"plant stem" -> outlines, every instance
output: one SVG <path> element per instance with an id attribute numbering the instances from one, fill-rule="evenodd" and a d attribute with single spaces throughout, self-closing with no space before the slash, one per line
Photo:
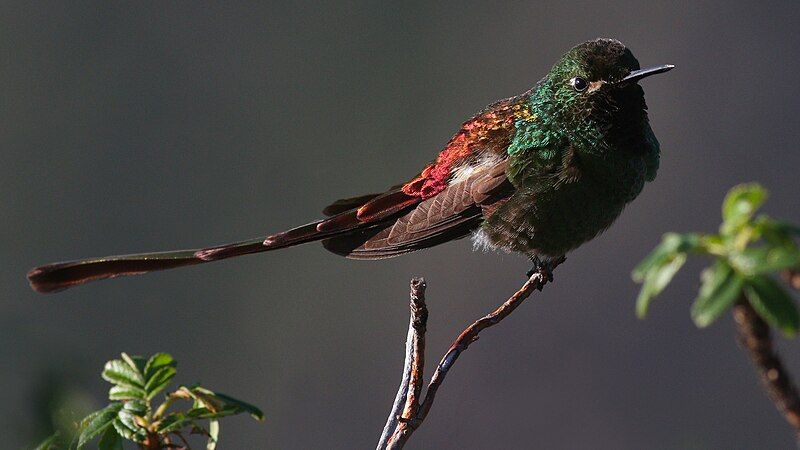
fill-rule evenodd
<path id="1" fill-rule="evenodd" d="M 796 439 L 800 444 L 800 398 L 789 373 L 784 367 L 780 358 L 774 349 L 769 327 L 746 300 L 742 300 L 734 308 L 734 316 L 737 332 L 737 340 L 742 348 L 746 351 L 759 373 L 762 383 L 769 396 L 777 408 L 784 416 L 786 420 L 794 429 Z"/>

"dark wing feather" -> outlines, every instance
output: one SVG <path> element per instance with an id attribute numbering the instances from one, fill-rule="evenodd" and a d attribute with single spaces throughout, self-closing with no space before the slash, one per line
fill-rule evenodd
<path id="1" fill-rule="evenodd" d="M 359 208 L 374 198 L 384 195 L 385 191 L 380 193 L 374 193 L 353 197 L 341 199 L 335 201 L 323 209 L 323 214 L 327 216 L 333 216 L 350 210 Z M 394 191 L 399 189 L 406 183 L 400 183 L 402 184 L 394 185 L 387 189 L 387 192 Z"/>
<path id="2" fill-rule="evenodd" d="M 333 216 L 359 207 L 376 197 L 380 196 L 380 193 L 373 193 L 355 197 L 340 199 L 323 208 L 322 213 L 327 216 Z"/>

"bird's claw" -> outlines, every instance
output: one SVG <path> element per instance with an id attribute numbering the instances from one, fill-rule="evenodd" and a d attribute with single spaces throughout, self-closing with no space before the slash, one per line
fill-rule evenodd
<path id="1" fill-rule="evenodd" d="M 537 256 L 532 257 L 533 266 L 526 274 L 528 278 L 530 278 L 539 273 L 542 277 L 542 282 L 539 289 L 541 290 L 541 286 L 546 282 L 553 282 L 553 271 L 556 264 L 555 261 L 559 258 L 554 259 L 549 257 L 542 260 Z"/>

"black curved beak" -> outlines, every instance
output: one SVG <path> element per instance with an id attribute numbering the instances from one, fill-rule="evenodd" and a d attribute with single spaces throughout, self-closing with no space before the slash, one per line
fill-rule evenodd
<path id="1" fill-rule="evenodd" d="M 667 65 L 662 65 L 643 69 L 635 70 L 631 72 L 625 77 L 617 82 L 617 84 L 624 84 L 636 82 L 644 78 L 649 76 L 666 72 L 674 68 L 675 66 L 671 64 L 665 64 Z"/>

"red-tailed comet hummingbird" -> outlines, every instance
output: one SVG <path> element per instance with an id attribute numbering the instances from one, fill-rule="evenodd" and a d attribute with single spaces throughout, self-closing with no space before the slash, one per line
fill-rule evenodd
<path id="1" fill-rule="evenodd" d="M 643 91 L 638 82 L 646 77 L 673 69 L 671 64 L 642 69 L 630 50 L 617 40 L 599 39 L 582 43 L 569 50 L 533 88 L 517 96 L 495 102 L 465 122 L 432 162 L 411 178 L 382 192 L 338 200 L 324 209 L 325 218 L 263 238 L 200 249 L 102 257 L 51 264 L 32 269 L 27 275 L 33 290 L 50 293 L 91 281 L 211 262 L 237 256 L 280 249 L 319 240 L 328 251 L 354 259 L 378 259 L 392 257 L 472 235 L 476 247 L 520 253 L 540 264 L 560 257 L 599 234 L 613 223 L 625 206 L 640 193 L 645 183 L 654 179 L 659 163 L 659 144 L 650 127 Z"/>

